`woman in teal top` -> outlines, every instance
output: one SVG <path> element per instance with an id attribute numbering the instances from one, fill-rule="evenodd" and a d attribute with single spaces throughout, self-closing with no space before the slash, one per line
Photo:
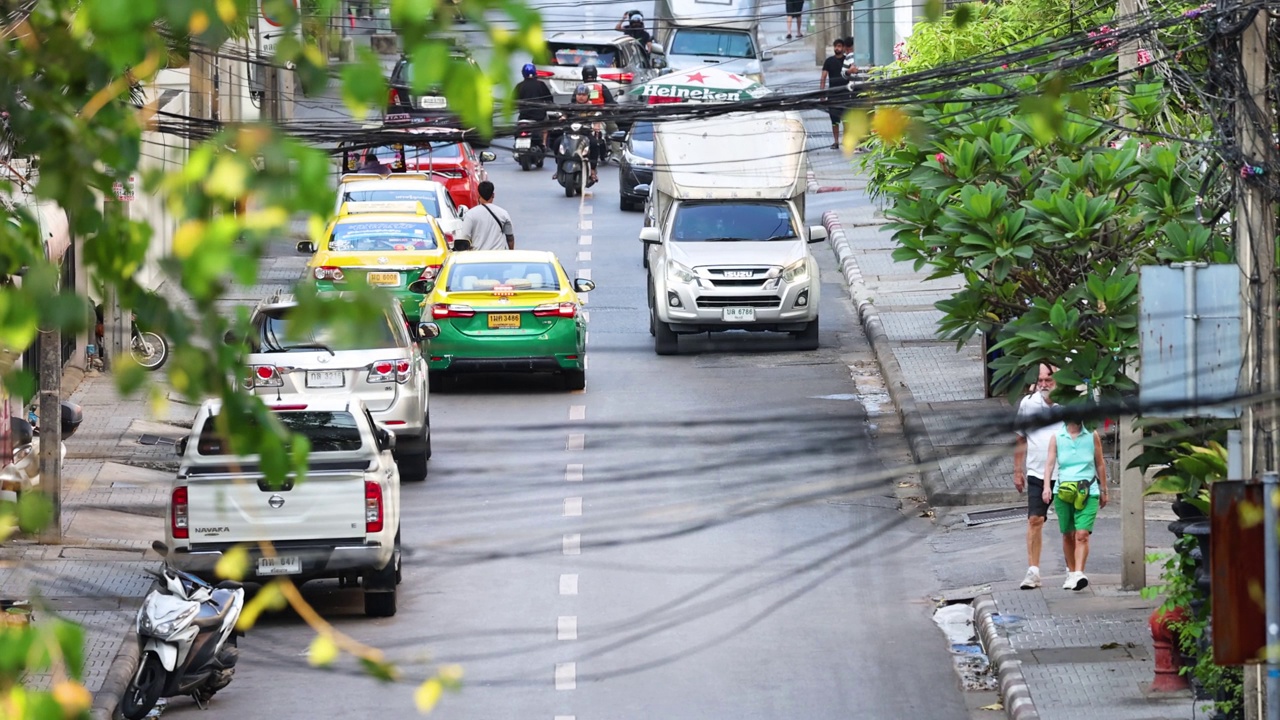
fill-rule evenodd
<path id="1" fill-rule="evenodd" d="M 1050 439 L 1046 467 L 1046 474 L 1042 499 L 1047 504 L 1053 496 L 1053 503 L 1063 537 L 1063 549 L 1068 571 L 1064 589 L 1080 590 L 1088 586 L 1085 568 L 1089 550 L 1089 539 L 1099 509 L 1106 506 L 1108 499 L 1106 472 L 1100 437 L 1095 433 L 1085 430 L 1080 422 L 1069 421 Z M 1057 498 L 1053 490 L 1055 480 L 1063 482 L 1091 482 L 1086 500 L 1081 508 Z"/>

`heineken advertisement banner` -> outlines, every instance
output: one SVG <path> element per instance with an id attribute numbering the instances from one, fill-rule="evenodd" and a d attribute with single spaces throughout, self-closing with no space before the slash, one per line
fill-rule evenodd
<path id="1" fill-rule="evenodd" d="M 707 69 L 686 73 L 674 73 L 657 78 L 641 86 L 632 92 L 642 97 L 667 101 L 712 102 L 735 102 L 759 98 L 769 94 L 768 88 L 743 76 L 712 69 Z"/>

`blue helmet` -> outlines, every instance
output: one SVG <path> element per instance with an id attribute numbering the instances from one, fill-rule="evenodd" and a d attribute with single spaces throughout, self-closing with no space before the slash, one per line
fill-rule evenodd
<path id="1" fill-rule="evenodd" d="M 521 70 L 522 76 L 525 78 L 530 78 L 535 76 L 537 72 L 535 66 L 531 63 L 526 63 Z"/>

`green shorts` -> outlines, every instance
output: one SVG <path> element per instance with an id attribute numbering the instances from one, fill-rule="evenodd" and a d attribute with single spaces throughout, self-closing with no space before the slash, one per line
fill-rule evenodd
<path id="1" fill-rule="evenodd" d="M 1087 500 L 1083 509 L 1078 511 L 1073 504 L 1065 502 L 1054 496 L 1054 508 L 1058 517 L 1060 530 L 1064 534 L 1075 531 L 1092 531 L 1100 505 L 1100 497 L 1092 494 Z"/>

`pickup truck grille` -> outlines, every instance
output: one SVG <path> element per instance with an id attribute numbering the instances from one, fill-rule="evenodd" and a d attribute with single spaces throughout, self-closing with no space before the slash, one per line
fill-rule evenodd
<path id="1" fill-rule="evenodd" d="M 766 279 L 762 277 L 749 279 L 728 279 L 713 277 L 709 279 L 715 287 L 722 288 L 759 288 Z"/>
<path id="2" fill-rule="evenodd" d="M 718 296 L 701 296 L 697 298 L 697 304 L 699 308 L 747 307 L 761 308 L 776 308 L 781 304 L 781 300 L 776 296 L 748 295 Z"/>

